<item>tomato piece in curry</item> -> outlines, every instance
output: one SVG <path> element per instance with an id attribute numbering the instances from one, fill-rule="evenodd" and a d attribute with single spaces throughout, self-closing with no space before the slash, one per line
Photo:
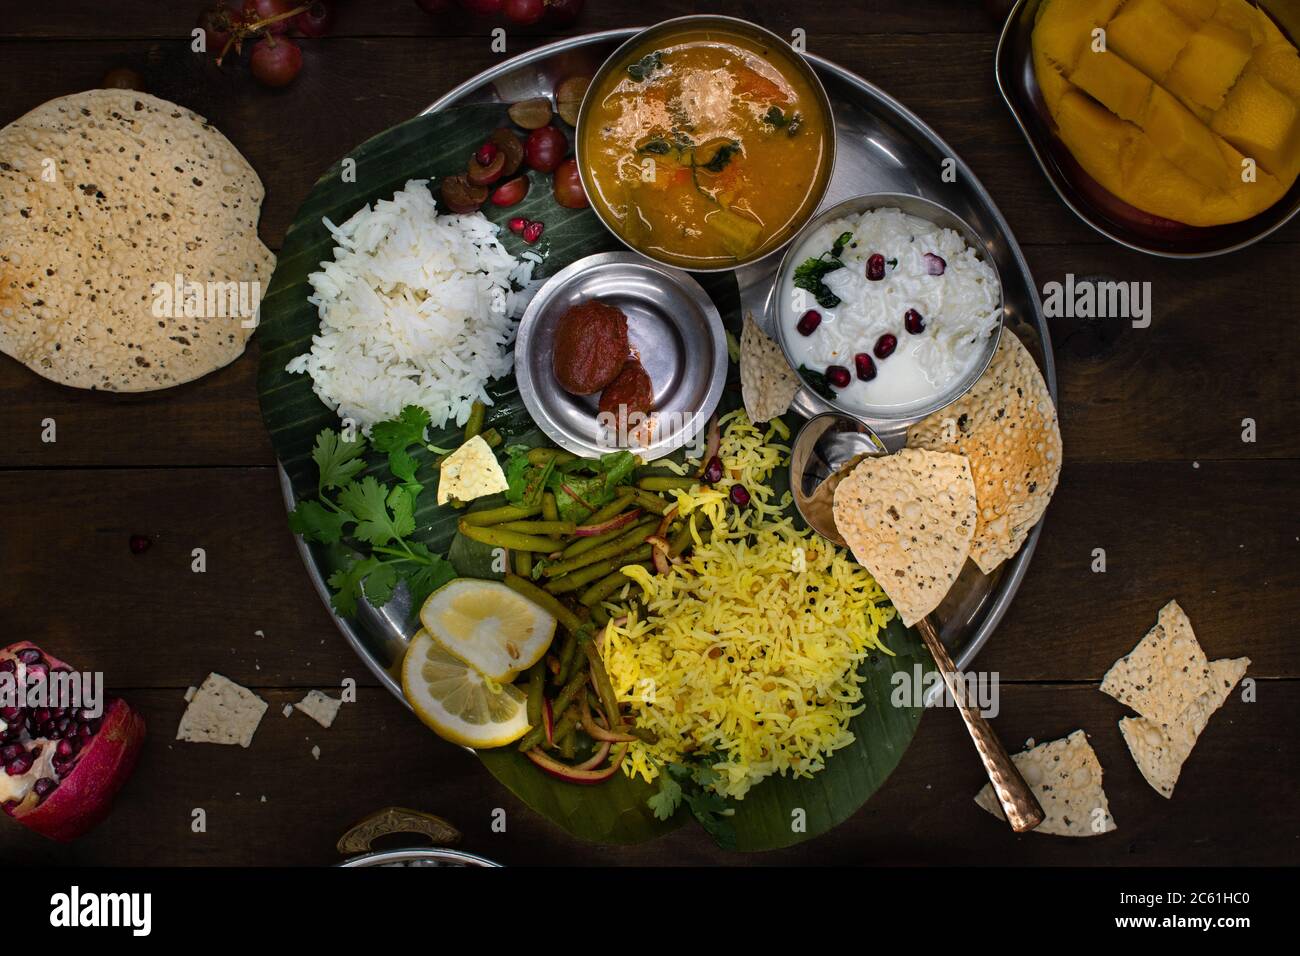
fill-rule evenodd
<path id="1" fill-rule="evenodd" d="M 654 41 L 654 49 L 637 49 L 596 88 L 580 134 L 588 193 L 629 245 L 655 258 L 687 268 L 727 268 L 759 257 L 783 243 L 812 211 L 813 190 L 825 182 L 831 153 L 829 122 L 820 97 L 790 59 L 795 55 L 743 36 L 696 32 Z"/>

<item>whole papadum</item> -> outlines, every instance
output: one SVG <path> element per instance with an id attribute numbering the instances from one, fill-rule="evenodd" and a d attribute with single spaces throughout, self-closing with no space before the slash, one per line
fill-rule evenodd
<path id="1" fill-rule="evenodd" d="M 49 101 L 0 130 L 0 349 L 48 379 L 75 387 L 129 392 L 161 389 L 197 378 L 238 358 L 255 326 L 255 308 L 274 268 L 275 257 L 258 239 L 257 226 L 264 190 L 257 174 L 233 145 L 200 115 L 139 91 L 90 90 Z"/>
<path id="2" fill-rule="evenodd" d="M 1021 340 L 1005 328 L 990 367 L 965 396 L 908 429 L 908 446 L 963 454 L 969 458 L 977 495 L 979 518 L 971 548 L 971 557 L 986 575 L 1017 552 L 1045 511 L 1058 482 L 1062 461 L 1062 444 L 1055 406 L 1042 374 Z"/>

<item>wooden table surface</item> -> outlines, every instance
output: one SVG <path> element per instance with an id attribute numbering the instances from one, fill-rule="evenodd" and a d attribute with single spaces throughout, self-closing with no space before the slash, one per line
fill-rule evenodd
<path id="1" fill-rule="evenodd" d="M 1052 320 L 1066 465 L 1039 546 L 1015 603 L 977 661 L 1003 681 L 998 730 L 1011 749 L 1085 728 L 1101 760 L 1117 833 L 1085 840 L 1013 834 L 970 802 L 983 774 L 955 711 L 929 712 L 895 775 L 858 814 L 831 834 L 789 850 L 745 858 L 722 853 L 693 825 L 657 842 L 627 849 L 581 845 L 521 805 L 466 753 L 435 738 L 373 681 L 313 592 L 290 537 L 256 395 L 257 339 L 233 365 L 174 391 L 135 396 L 82 392 L 55 385 L 0 356 L 0 629 L 6 642 L 29 637 L 82 668 L 97 669 L 147 717 L 150 733 L 143 759 L 107 824 L 72 846 L 55 845 L 0 817 L 0 860 L 11 863 L 317 865 L 335 862 L 334 840 L 351 822 L 386 804 L 436 811 L 463 830 L 465 847 L 507 863 L 816 863 L 1255 864 L 1295 862 L 1300 839 L 1296 801 L 1300 676 L 1293 651 L 1300 580 L 1300 393 L 1297 389 L 1300 221 L 1243 253 L 1196 263 L 1149 258 L 1106 241 L 1075 219 L 1049 187 L 997 94 L 992 72 L 996 25 L 980 4 L 963 0 L 794 5 L 740 0 L 698 5 L 680 0 L 592 0 L 571 33 L 642 24 L 704 8 L 750 18 L 784 34 L 804 28 L 808 46 L 897 96 L 961 153 L 1006 215 L 1039 285 L 1072 274 L 1153 283 L 1152 326 Z M 306 42 L 303 74 L 285 91 L 260 89 L 240 66 L 221 72 L 188 48 L 201 0 L 10 3 L 0 15 L 0 125 L 53 97 L 96 86 L 107 69 L 128 65 L 143 74 L 148 91 L 204 114 L 244 152 L 267 186 L 260 233 L 274 250 L 316 176 L 351 146 L 412 115 L 452 86 L 501 61 L 488 42 L 492 23 L 459 15 L 429 18 L 407 0 L 352 0 L 331 37 Z M 1210 657 L 1249 655 L 1258 702 L 1233 697 L 1208 726 L 1168 802 L 1144 783 L 1115 725 L 1126 709 L 1097 690 L 1101 674 L 1149 629 L 1160 606 L 1176 596 Z M 187 688 L 214 669 L 254 689 L 272 704 L 251 749 L 178 744 L 173 738 Z M 329 731 L 279 710 L 312 687 L 334 689 L 345 676 L 357 679 L 360 695 Z M 555 38 L 537 29 L 510 33 L 509 55 Z M 136 532 L 156 537 L 146 554 L 131 554 L 127 539 Z M 190 572 L 191 548 L 207 549 L 207 573 Z M 190 832 L 193 809 L 206 810 L 207 833 Z M 57 444 L 40 440 L 45 418 L 57 420 Z M 491 813 L 506 809 L 507 832 L 491 832 Z M 1106 573 L 1091 571 L 1095 548 L 1106 549 Z M 1256 422 L 1256 441 L 1243 442 L 1243 418 Z"/>

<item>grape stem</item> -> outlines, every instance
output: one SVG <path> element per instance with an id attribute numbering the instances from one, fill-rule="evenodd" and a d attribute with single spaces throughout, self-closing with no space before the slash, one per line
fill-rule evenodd
<path id="1" fill-rule="evenodd" d="M 304 3 L 288 11 L 246 24 L 236 26 L 215 61 L 218 68 L 233 45 L 237 50 L 244 39 L 255 35 L 270 25 L 292 18 L 310 9 L 311 3 Z"/>

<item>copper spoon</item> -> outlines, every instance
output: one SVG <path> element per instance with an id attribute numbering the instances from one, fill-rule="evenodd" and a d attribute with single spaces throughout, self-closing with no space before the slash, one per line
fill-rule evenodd
<path id="1" fill-rule="evenodd" d="M 797 510 L 815 532 L 841 546 L 847 545 L 835 525 L 833 515 L 833 496 L 836 486 L 865 457 L 890 454 L 889 449 L 875 433 L 857 421 L 833 413 L 814 417 L 808 421 L 795 440 L 790 462 L 791 486 Z M 986 719 L 967 698 L 965 683 L 941 640 L 929 614 L 915 625 L 933 658 L 948 691 L 957 706 L 1009 824 L 1016 833 L 1031 830 L 1044 820 L 1044 811 Z"/>

